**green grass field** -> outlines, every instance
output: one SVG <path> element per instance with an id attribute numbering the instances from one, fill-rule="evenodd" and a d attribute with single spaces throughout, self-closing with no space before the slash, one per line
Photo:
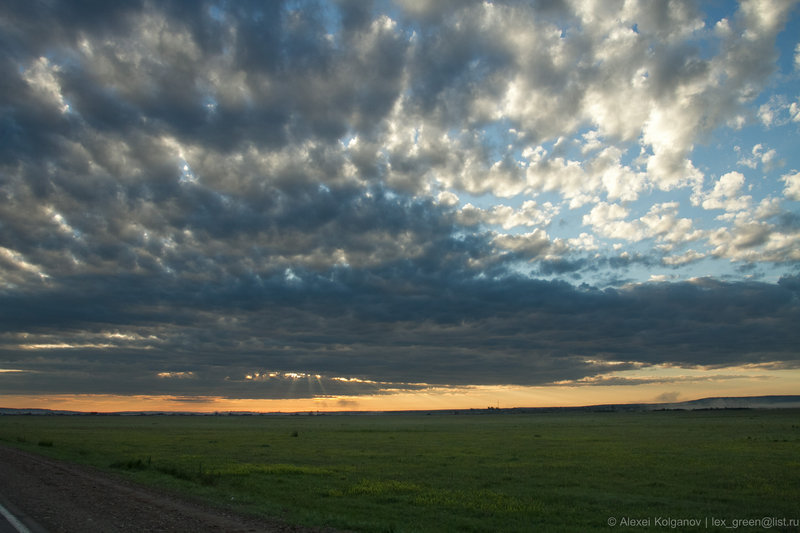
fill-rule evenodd
<path id="1" fill-rule="evenodd" d="M 728 411 L 601 413 L 586 412 L 476 415 L 253 416 L 231 417 L 163 416 L 0 416 L 0 442 L 43 454 L 112 471 L 141 483 L 173 490 L 248 513 L 279 517 L 296 524 L 323 525 L 359 531 L 643 531 L 641 527 L 619 526 L 627 518 L 650 519 L 650 529 L 669 530 L 654 518 L 727 520 L 768 517 L 800 519 L 800 410 L 744 410 Z M 610 518 L 618 521 L 615 528 L 608 527 Z M 797 527 L 771 529 L 797 531 Z"/>

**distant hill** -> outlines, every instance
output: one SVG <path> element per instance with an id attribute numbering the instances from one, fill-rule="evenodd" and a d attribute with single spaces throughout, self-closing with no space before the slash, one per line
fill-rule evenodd
<path id="1" fill-rule="evenodd" d="M 384 414 L 400 414 L 412 412 L 465 414 L 526 413 L 599 411 L 604 412 L 621 412 L 667 410 L 747 409 L 800 408 L 800 395 L 784 395 L 781 396 L 731 397 L 713 397 L 681 402 L 641 404 L 610 404 L 575 407 L 497 408 L 492 407 L 483 409 L 459 409 L 424 411 L 389 411 Z M 296 414 L 308 414 L 307 412 L 293 413 L 224 412 L 216 413 L 161 411 L 133 411 L 102 413 L 61 410 L 6 408 L 0 407 L 0 415 L 101 415 L 133 416 L 160 415 L 186 415 L 203 416 L 219 414 L 224 415 L 269 415 L 284 416 Z M 360 414 L 365 415 L 379 413 L 366 411 L 349 412 L 344 411 L 332 413 L 315 413 L 322 415 Z"/>
<path id="2" fill-rule="evenodd" d="M 730 397 L 717 397 L 707 398 L 683 402 L 657 404 L 660 408 L 696 410 L 699 409 L 753 409 L 776 408 L 800 408 L 800 395 L 787 395 L 785 396 Z"/>
<path id="3" fill-rule="evenodd" d="M 40 409 L 26 408 L 0 408 L 0 415 L 74 415 L 83 414 L 85 413 L 75 411 Z"/>

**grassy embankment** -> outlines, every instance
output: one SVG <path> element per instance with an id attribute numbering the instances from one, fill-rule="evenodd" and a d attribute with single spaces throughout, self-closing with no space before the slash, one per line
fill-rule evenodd
<path id="1" fill-rule="evenodd" d="M 136 481 L 206 499 L 249 513 L 280 517 L 292 523 L 330 526 L 361 531 L 575 531 L 608 530 L 608 518 L 672 518 L 756 518 L 764 516 L 800 519 L 800 414 L 797 410 L 626 413 L 568 413 L 469 415 L 223 417 L 0 416 L 0 442 L 40 453 L 117 472 Z"/>

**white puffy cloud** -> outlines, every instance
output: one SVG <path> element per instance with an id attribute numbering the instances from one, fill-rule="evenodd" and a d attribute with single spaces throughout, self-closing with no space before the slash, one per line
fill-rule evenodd
<path id="1" fill-rule="evenodd" d="M 539 228 L 537 228 L 530 232 L 522 234 L 499 234 L 494 237 L 492 244 L 502 253 L 509 251 L 513 252 L 517 257 L 531 261 L 541 259 L 546 259 L 551 260 L 560 258 L 569 251 L 567 243 L 560 239 L 551 239 L 547 232 Z"/>
<path id="2" fill-rule="evenodd" d="M 599 249 L 599 245 L 593 235 L 582 231 L 577 237 L 568 239 L 567 242 L 570 250 L 585 251 L 595 251 Z"/>
<path id="3" fill-rule="evenodd" d="M 450 191 L 441 191 L 437 196 L 437 202 L 442 205 L 449 206 L 453 206 L 458 205 L 459 201 L 459 197 L 454 193 Z"/>
<path id="4" fill-rule="evenodd" d="M 777 159 L 777 151 L 774 149 L 766 149 L 760 142 L 759 144 L 754 145 L 751 151 L 752 157 L 741 157 L 737 163 L 738 165 L 745 166 L 752 169 L 756 169 L 760 164 L 765 172 L 772 170 L 777 165 L 782 165 L 786 162 Z"/>
<path id="5" fill-rule="evenodd" d="M 538 228 L 528 233 L 516 235 L 501 234 L 494 238 L 493 243 L 502 249 L 520 252 L 532 257 L 538 256 L 545 252 L 550 246 L 551 242 L 547 232 Z"/>
<path id="6" fill-rule="evenodd" d="M 800 43 L 798 43 L 795 47 L 794 63 L 795 69 L 800 69 Z"/>
<path id="7" fill-rule="evenodd" d="M 584 168 L 581 161 L 567 159 L 563 157 L 548 157 L 548 153 L 543 147 L 539 146 L 534 149 L 528 148 L 522 154 L 529 160 L 525 171 L 527 186 L 536 191 L 557 192 L 570 202 L 570 208 L 575 208 L 595 199 L 595 195 L 602 183 L 600 176 L 596 174 L 588 174 Z"/>
<path id="8" fill-rule="evenodd" d="M 794 122 L 800 122 L 800 101 L 798 102 L 792 102 L 789 107 L 790 118 Z"/>
<path id="9" fill-rule="evenodd" d="M 783 181 L 785 185 L 783 192 L 784 196 L 790 199 L 800 201 L 800 171 L 795 173 L 782 176 L 781 181 Z"/>
<path id="10" fill-rule="evenodd" d="M 691 249 L 681 254 L 670 256 L 665 256 L 662 260 L 663 264 L 671 266 L 681 266 L 698 261 L 706 257 L 706 254 L 697 251 L 693 249 Z"/>
<path id="11" fill-rule="evenodd" d="M 558 155 L 558 142 L 551 155 L 542 145 L 535 148 L 528 147 L 521 154 L 527 161 L 525 172 L 527 185 L 532 191 L 557 192 L 568 202 L 571 209 L 599 200 L 599 195 L 604 193 L 608 200 L 635 201 L 648 185 L 647 175 L 621 162 L 623 151 L 615 146 L 608 146 L 591 157 L 580 160 L 570 159 Z M 589 143 L 594 143 L 597 139 L 590 136 Z"/>
<path id="12" fill-rule="evenodd" d="M 795 224 L 778 224 L 781 215 L 785 213 L 777 198 L 765 198 L 757 206 L 741 211 L 728 214 L 720 219 L 729 221 L 731 226 L 716 228 L 708 233 L 708 243 L 714 256 L 742 262 L 762 262 L 785 263 L 800 260 L 800 228 Z"/>
<path id="13" fill-rule="evenodd" d="M 606 148 L 587 164 L 589 172 L 593 174 L 599 174 L 604 189 L 609 200 L 630 201 L 636 200 L 645 189 L 648 183 L 646 173 L 634 170 L 630 167 L 622 164 L 621 159 L 624 153 L 619 148 L 612 146 Z"/>
<path id="14" fill-rule="evenodd" d="M 702 231 L 694 229 L 692 219 L 678 216 L 679 205 L 676 201 L 660 204 L 656 204 L 643 216 L 639 220 L 645 229 L 645 236 L 650 237 L 657 237 L 657 241 L 667 243 L 664 247 L 671 250 L 671 245 L 676 245 L 696 240 L 702 237 Z"/>
<path id="15" fill-rule="evenodd" d="M 740 211 L 748 208 L 752 200 L 751 196 L 742 194 L 741 190 L 745 183 L 745 179 L 744 175 L 736 171 L 732 171 L 721 176 L 715 184 L 713 189 L 705 193 L 696 191 L 692 198 L 694 205 L 700 205 L 706 210 L 717 209 L 723 209 L 728 212 L 735 211 Z"/>
<path id="16" fill-rule="evenodd" d="M 736 261 L 759 262 L 787 262 L 800 260 L 800 231 L 788 232 L 776 231 L 773 225 L 760 221 L 737 220 L 732 228 L 721 228 L 712 232 L 709 238 L 709 244 L 713 246 L 712 254 L 718 257 L 725 258 Z"/>
<path id="17" fill-rule="evenodd" d="M 527 200 L 517 209 L 502 204 L 493 206 L 490 210 L 484 209 L 468 204 L 460 209 L 458 215 L 459 222 L 469 226 L 481 223 L 500 226 L 506 230 L 519 226 L 534 227 L 544 227 L 550 224 L 552 220 L 559 212 L 559 208 L 546 201 L 542 206 L 532 200 Z"/>
<path id="18" fill-rule="evenodd" d="M 772 95 L 767 102 L 759 106 L 757 115 L 762 124 L 767 128 L 782 126 L 800 120 L 800 110 L 797 102 L 790 102 L 785 95 Z"/>
<path id="19" fill-rule="evenodd" d="M 679 203 L 671 202 L 653 205 L 645 215 L 633 220 L 625 220 L 631 211 L 617 204 L 609 204 L 602 202 L 593 207 L 589 214 L 583 216 L 583 224 L 591 226 L 595 233 L 608 238 L 637 242 L 645 239 L 654 238 L 662 244 L 662 249 L 670 250 L 676 245 L 696 240 L 702 236 L 702 231 L 694 229 L 692 219 L 678 217 Z"/>
<path id="20" fill-rule="evenodd" d="M 594 206 L 588 214 L 583 217 L 582 224 L 591 226 L 594 232 L 606 237 L 614 239 L 619 239 L 631 241 L 637 241 L 644 237 L 636 224 L 624 220 L 629 214 L 629 210 L 617 204 L 609 204 L 604 202 L 600 202 Z"/>
<path id="21" fill-rule="evenodd" d="M 760 106 L 758 112 L 758 116 L 764 126 L 768 127 L 771 126 L 775 118 L 775 111 L 770 104 L 766 103 Z"/>

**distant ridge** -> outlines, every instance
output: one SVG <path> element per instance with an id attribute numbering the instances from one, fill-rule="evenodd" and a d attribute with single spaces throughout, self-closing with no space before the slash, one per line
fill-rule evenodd
<path id="1" fill-rule="evenodd" d="M 713 397 L 683 402 L 657 404 L 669 409 L 742 409 L 777 408 L 800 408 L 800 395 L 786 395 L 782 396 L 731 397 Z"/>
<path id="2" fill-rule="evenodd" d="M 72 415 L 87 414 L 82 412 L 77 411 L 57 410 L 26 408 L 0 408 L 0 415 Z"/>
<path id="3" fill-rule="evenodd" d="M 60 415 L 69 416 L 92 415 L 123 416 L 178 415 L 206 416 L 217 415 L 260 416 L 317 415 L 362 415 L 420 413 L 455 414 L 534 413 L 557 412 L 626 412 L 668 410 L 703 410 L 800 408 L 800 395 L 775 395 L 771 396 L 737 397 L 712 397 L 680 402 L 625 404 L 608 404 L 573 407 L 531 407 L 464 409 L 425 410 L 403 411 L 348 411 L 326 412 L 243 412 L 239 411 L 229 412 L 152 411 L 92 412 L 27 408 L 0 408 L 0 415 Z"/>

